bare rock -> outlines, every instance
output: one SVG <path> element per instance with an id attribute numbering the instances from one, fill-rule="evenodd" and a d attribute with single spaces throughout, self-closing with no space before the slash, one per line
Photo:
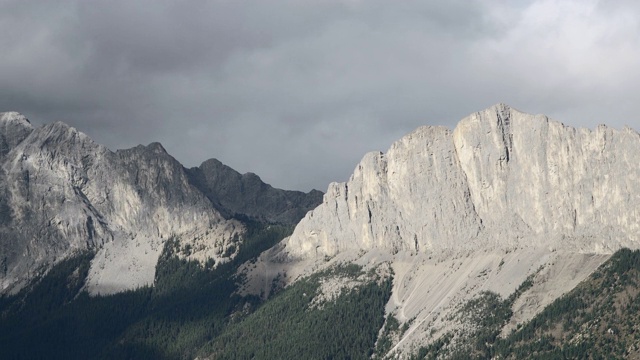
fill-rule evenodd
<path id="1" fill-rule="evenodd" d="M 156 263 L 166 241 L 172 237 L 187 244 L 198 241 L 199 249 L 185 256 L 205 262 L 209 257 L 221 264 L 236 254 L 239 245 L 234 243 L 232 252 L 226 251 L 245 230 L 239 221 L 225 219 L 199 190 L 191 185 L 184 168 L 157 143 L 115 152 L 97 144 L 86 135 L 59 121 L 33 130 L 22 116 L 3 114 L 0 130 L 11 136 L 12 141 L 5 141 L 7 149 L 0 174 L 0 250 L 1 263 L 0 282 L 2 292 L 15 292 L 31 279 L 41 274 L 58 261 L 78 251 L 88 249 L 95 252 L 86 288 L 93 294 L 117 292 L 153 283 Z"/>
<path id="2" fill-rule="evenodd" d="M 287 224 L 296 224 L 309 211 L 321 203 L 323 193 L 314 189 L 307 193 L 277 189 L 265 183 L 254 173 L 241 174 L 215 159 L 211 159 L 204 162 L 199 166 L 188 170 L 189 176 L 193 184 L 205 194 L 219 211 L 228 217 L 245 216 L 251 219 L 263 222 Z"/>
<path id="3" fill-rule="evenodd" d="M 610 253 L 621 247 L 638 247 L 640 231 L 640 167 L 635 159 L 640 153 L 640 134 L 630 129 L 620 131 L 601 126 L 595 130 L 570 128 L 541 115 L 529 115 L 500 104 L 463 119 L 453 131 L 440 127 L 422 127 L 394 143 L 387 153 L 368 153 L 360 163 L 347 183 L 331 183 L 321 205 L 306 215 L 286 243 L 286 255 L 292 259 L 331 257 L 348 249 L 362 250 L 383 249 L 391 252 L 438 253 L 445 249 L 470 250 L 492 247 L 504 248 L 532 245 L 568 248 L 581 251 Z"/>
<path id="4" fill-rule="evenodd" d="M 458 308 L 484 291 L 493 291 L 506 298 L 530 276 L 535 284 L 515 301 L 513 318 L 504 331 L 528 320 L 588 276 L 615 251 L 623 247 L 640 248 L 640 138 L 637 132 L 629 128 L 618 130 L 600 126 L 594 130 L 571 128 L 541 115 L 528 115 L 501 103 L 464 118 L 453 131 L 442 127 L 421 127 L 394 143 L 386 153 L 375 152 L 366 154 L 346 183 L 331 183 L 321 205 L 302 218 L 291 236 L 261 256 L 255 265 L 243 269 L 248 279 L 243 292 L 264 291 L 271 277 L 286 272 L 289 282 L 339 263 L 352 262 L 371 268 L 382 262 L 390 263 L 395 275 L 392 296 L 386 310 L 407 326 L 405 331 L 387 355 L 393 358 L 406 358 L 417 349 L 465 326 L 452 320 Z"/>

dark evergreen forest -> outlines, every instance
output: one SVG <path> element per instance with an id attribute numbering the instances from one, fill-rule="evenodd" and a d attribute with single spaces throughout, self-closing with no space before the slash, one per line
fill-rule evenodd
<path id="1" fill-rule="evenodd" d="M 250 222 L 244 245 L 233 261 L 214 268 L 179 259 L 174 254 L 175 241 L 167 242 L 156 270 L 155 286 L 108 296 L 90 297 L 82 290 L 92 255 L 87 252 L 61 262 L 39 281 L 15 296 L 0 298 L 0 359 L 191 359 L 199 355 L 217 359 L 361 359 L 368 358 L 373 351 L 378 332 L 384 321 L 384 307 L 391 293 L 391 279 L 379 279 L 350 290 L 334 302 L 329 302 L 321 309 L 310 308 L 310 302 L 317 291 L 320 279 L 331 274 L 326 272 L 313 275 L 275 294 L 266 302 L 255 296 L 242 297 L 234 293 L 237 288 L 236 270 L 239 265 L 256 257 L 292 231 L 291 227 Z M 362 273 L 357 265 L 330 270 L 341 274 L 356 277 Z"/>
<path id="2" fill-rule="evenodd" d="M 234 294 L 236 287 L 235 271 L 239 265 L 272 246 L 292 231 L 291 226 L 269 225 L 252 222 L 247 225 L 248 230 L 244 245 L 235 259 L 214 269 L 204 267 L 197 263 L 179 259 L 173 255 L 174 241 L 167 241 L 156 270 L 155 285 L 109 296 L 90 297 L 86 292 L 80 291 L 84 284 L 92 254 L 87 252 L 61 262 L 39 281 L 15 296 L 0 298 L 0 338 L 1 358 L 14 359 L 170 359 L 193 358 L 196 350 L 208 341 L 219 335 L 227 326 L 229 315 L 247 304 L 253 308 L 261 305 L 258 297 L 241 297 Z"/>

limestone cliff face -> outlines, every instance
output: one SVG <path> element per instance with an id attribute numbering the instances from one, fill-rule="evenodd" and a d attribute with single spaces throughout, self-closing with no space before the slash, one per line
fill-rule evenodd
<path id="1" fill-rule="evenodd" d="M 311 212 L 301 221 L 287 244 L 287 250 L 292 257 L 333 256 L 346 249 L 385 249 L 391 252 L 406 251 L 423 252 L 449 246 L 477 236 L 482 227 L 480 219 L 475 213 L 463 171 L 459 165 L 451 137 L 451 131 L 441 127 L 422 127 L 395 143 L 385 155 L 379 152 L 366 154 L 347 183 L 332 183 L 324 197 L 323 204 Z"/>
<path id="2" fill-rule="evenodd" d="M 0 114 L 0 161 L 4 160 L 7 154 L 23 140 L 33 131 L 33 127 L 29 121 L 22 115 L 16 112 L 5 112 Z"/>
<path id="3" fill-rule="evenodd" d="M 239 214 L 260 219 L 283 219 L 290 223 L 302 217 L 305 211 L 319 203 L 322 195 L 290 193 L 273 188 L 259 181 L 243 181 L 248 176 L 230 176 L 238 173 L 221 164 L 216 168 L 203 168 L 204 187 L 194 181 L 193 174 L 167 153 L 159 143 L 114 152 L 96 143 L 86 135 L 61 122 L 50 124 L 34 129 L 24 116 L 13 112 L 0 114 L 0 294 L 19 290 L 27 282 L 45 271 L 58 261 L 80 250 L 95 252 L 86 288 L 92 293 L 112 293 L 153 283 L 156 263 L 166 241 L 174 237 L 180 244 L 179 256 L 204 262 L 213 258 L 217 264 L 227 261 L 240 250 L 244 224 L 225 215 Z M 223 214 L 217 209 L 233 210 L 232 214 Z M 292 201 L 280 204 L 281 197 Z M 252 203 L 242 204 L 250 198 Z"/>
<path id="4" fill-rule="evenodd" d="M 636 160 L 640 153 L 640 135 L 629 127 L 619 131 L 602 125 L 594 130 L 571 128 L 540 115 L 536 116 L 520 113 L 503 105 L 464 118 L 455 130 L 453 139 L 471 194 L 476 211 L 488 228 L 501 229 L 505 219 L 525 225 L 521 233 L 552 234 L 576 239 L 577 245 L 587 250 L 614 250 L 622 246 L 638 247 L 640 231 L 640 166 Z M 592 238 L 603 239 L 596 243 Z"/>
<path id="5" fill-rule="evenodd" d="M 362 250 L 381 249 L 389 252 L 440 253 L 444 250 L 503 248 L 532 245 L 607 253 L 624 246 L 637 248 L 640 244 L 640 167 L 637 159 L 640 155 L 640 134 L 629 128 L 620 131 L 601 126 L 594 130 L 570 128 L 541 115 L 528 115 L 501 104 L 463 118 L 453 131 L 440 127 L 422 127 L 393 144 L 386 154 L 370 153 L 363 158 L 348 182 L 331 184 L 320 206 L 307 214 L 287 241 L 282 256 L 295 259 L 331 257 L 345 250 Z"/>
<path id="6" fill-rule="evenodd" d="M 248 279 L 242 291 L 249 293 L 267 293 L 274 278 L 285 278 L 288 283 L 314 272 L 345 262 L 355 263 L 371 269 L 381 263 L 389 263 L 394 273 L 392 295 L 385 309 L 407 328 L 394 342 L 386 357 L 406 359 L 420 347 L 465 329 L 469 324 L 452 320 L 460 308 L 484 291 L 492 291 L 507 299 L 526 278 L 532 280 L 532 287 L 520 295 L 512 308 L 514 315 L 504 329 L 504 333 L 529 320 L 556 299 L 576 286 L 621 247 L 640 248 L 640 134 L 629 128 L 616 130 L 601 126 L 593 130 L 571 128 L 540 115 L 529 115 L 500 104 L 462 119 L 453 131 L 440 127 L 421 127 L 394 143 L 386 153 L 375 152 L 366 154 L 347 183 L 332 183 L 319 206 L 302 219 L 290 237 L 262 255 L 256 264 L 250 264 L 241 269 Z"/>
<path id="7" fill-rule="evenodd" d="M 101 191 L 100 209 L 110 217 L 106 221 L 119 238 L 101 245 L 93 261 L 88 281 L 88 288 L 91 292 L 109 293 L 131 288 L 120 284 L 152 284 L 155 273 L 155 265 L 166 241 L 172 237 L 191 249 L 185 256 L 191 259 L 203 261 L 213 259 L 218 263 L 227 261 L 229 256 L 233 257 L 239 246 L 235 243 L 244 230 L 242 224 L 234 220 L 227 220 L 212 207 L 208 199 L 190 184 L 183 167 L 157 143 L 112 153 L 115 167 L 108 170 L 119 172 L 117 180 L 110 183 L 99 177 L 95 179 Z M 237 249 L 232 254 L 224 255 L 229 248 Z"/>

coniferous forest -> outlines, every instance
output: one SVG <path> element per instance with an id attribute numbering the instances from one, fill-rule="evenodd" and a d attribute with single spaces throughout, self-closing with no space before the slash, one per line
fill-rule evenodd
<path id="1" fill-rule="evenodd" d="M 82 289 L 92 255 L 87 252 L 61 262 L 39 281 L 15 296 L 0 298 L 0 338 L 1 358 L 14 359 L 189 359 L 199 356 L 221 359 L 277 358 L 281 359 L 320 358 L 368 358 L 373 351 L 378 332 L 384 321 L 384 307 L 391 293 L 391 279 L 380 279 L 352 289 L 321 308 L 313 308 L 310 303 L 318 289 L 320 280 L 325 273 L 316 274 L 280 291 L 264 303 L 258 296 L 240 296 L 234 293 L 238 286 L 235 271 L 239 265 L 255 257 L 291 232 L 291 226 L 269 225 L 252 222 L 249 226 L 244 245 L 235 260 L 212 269 L 174 256 L 174 241 L 168 241 L 157 267 L 155 285 L 114 295 L 90 297 Z M 357 266 L 331 270 L 356 277 L 362 273 Z"/>
<path id="2" fill-rule="evenodd" d="M 131 358 L 168 359 L 191 358 L 202 344 L 218 335 L 225 329 L 229 315 L 246 304 L 257 307 L 260 302 L 257 298 L 241 297 L 233 294 L 236 289 L 235 271 L 238 265 L 257 255 L 290 233 L 290 226 L 249 223 L 244 247 L 233 261 L 211 269 L 204 267 L 197 263 L 179 259 L 173 255 L 173 241 L 168 240 L 156 270 L 155 286 L 108 296 L 91 297 L 81 289 L 89 267 L 91 253 L 83 253 L 59 263 L 40 281 L 15 296 L 1 299 L 0 345 L 4 358 L 75 358 L 80 359 L 103 358 Z"/>
<path id="3" fill-rule="evenodd" d="M 309 276 L 284 289 L 276 289 L 267 301 L 257 296 L 241 296 L 235 293 L 241 281 L 235 273 L 239 265 L 256 258 L 261 253 L 292 232 L 292 226 L 262 224 L 245 220 L 248 225 L 244 245 L 233 261 L 215 267 L 180 259 L 175 254 L 177 241 L 167 241 L 157 267 L 155 285 L 108 296 L 90 297 L 83 289 L 92 254 L 86 251 L 59 263 L 41 279 L 14 296 L 0 298 L 0 359 L 193 359 L 358 359 L 383 358 L 390 347 L 390 336 L 407 330 L 391 315 L 385 316 L 385 307 L 391 295 L 393 276 L 381 277 L 369 271 L 369 280 L 341 292 L 338 297 L 319 304 L 315 302 L 323 280 L 329 277 L 360 279 L 366 275 L 360 267 L 352 264 L 335 267 Z M 500 337 L 501 328 L 511 319 L 513 303 L 534 284 L 531 276 L 506 300 L 494 293 L 485 292 L 462 307 L 457 315 L 471 325 L 468 332 L 447 334 L 435 342 L 416 349 L 413 359 L 559 359 L 605 358 L 618 359 L 640 357 L 640 252 L 623 249 L 615 254 L 583 283 L 553 303 L 529 322 L 521 325 L 506 337 Z"/>

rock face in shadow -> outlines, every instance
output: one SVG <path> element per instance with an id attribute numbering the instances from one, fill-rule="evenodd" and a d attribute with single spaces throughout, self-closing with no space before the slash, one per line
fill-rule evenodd
<path id="1" fill-rule="evenodd" d="M 260 204 L 264 200 L 271 200 L 270 196 L 254 198 L 252 203 L 244 206 L 238 202 L 248 198 L 245 193 L 233 193 L 254 186 L 278 194 L 285 193 L 253 180 L 238 188 L 231 186 L 236 178 L 226 179 L 234 170 L 228 169 L 217 175 L 207 170 L 206 184 L 216 190 L 220 181 L 230 187 L 221 200 L 193 185 L 191 174 L 158 143 L 114 152 L 96 143 L 86 135 L 61 122 L 50 124 L 34 129 L 24 116 L 17 113 L 0 113 L 0 289 L 0 293 L 16 292 L 31 279 L 43 273 L 57 262 L 78 251 L 88 249 L 95 253 L 87 282 L 87 289 L 94 294 L 113 293 L 153 283 L 156 263 L 166 241 L 174 237 L 185 251 L 177 253 L 183 257 L 204 262 L 212 258 L 218 265 L 237 255 L 245 225 L 217 210 L 220 204 L 232 204 L 233 213 L 260 219 L 275 218 L 290 221 L 302 217 L 304 211 L 292 205 L 270 213 L 270 204 Z M 305 202 L 303 194 L 300 201 L 307 207 L 313 206 L 313 200 Z"/>
<path id="2" fill-rule="evenodd" d="M 314 189 L 307 193 L 277 189 L 263 182 L 256 174 L 251 173 L 241 174 L 213 158 L 204 162 L 198 167 L 189 169 L 188 173 L 192 183 L 206 195 L 221 213 L 229 217 L 241 215 L 263 222 L 287 224 L 295 224 L 310 210 L 314 208 L 322 202 L 323 193 Z"/>

